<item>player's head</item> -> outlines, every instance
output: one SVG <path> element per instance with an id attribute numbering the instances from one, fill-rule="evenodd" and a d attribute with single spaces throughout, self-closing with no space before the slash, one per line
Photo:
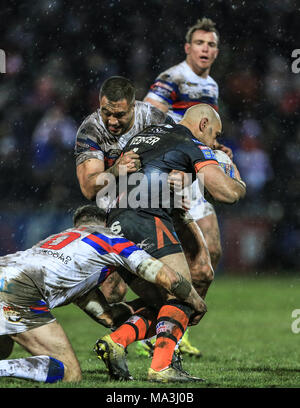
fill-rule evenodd
<path id="1" fill-rule="evenodd" d="M 205 17 L 196 21 L 196 24 L 188 29 L 186 36 L 185 50 L 186 54 L 186 61 L 196 74 L 201 75 L 208 75 L 211 66 L 217 57 L 219 51 L 218 47 L 220 35 L 215 27 L 215 23 L 210 19 Z"/>
<path id="2" fill-rule="evenodd" d="M 207 104 L 197 104 L 186 111 L 184 116 L 180 124 L 184 125 L 190 129 L 194 136 L 196 138 L 207 146 L 211 148 L 215 148 L 216 141 L 218 136 L 220 136 L 222 129 L 222 123 L 219 115 L 214 108 Z"/>
<path id="3" fill-rule="evenodd" d="M 94 205 L 83 205 L 85 206 L 78 207 L 74 213 L 73 218 L 73 223 L 75 227 L 79 227 L 80 225 L 93 224 L 99 225 L 103 225 L 105 224 L 106 216 L 106 212 L 102 209 L 101 209 Z"/>
<path id="4" fill-rule="evenodd" d="M 126 78 L 119 76 L 114 76 L 109 78 L 103 83 L 99 94 L 100 110 L 102 119 L 107 130 L 114 136 L 120 136 L 128 131 L 132 127 L 134 120 L 135 90 L 135 88 L 131 81 Z"/>

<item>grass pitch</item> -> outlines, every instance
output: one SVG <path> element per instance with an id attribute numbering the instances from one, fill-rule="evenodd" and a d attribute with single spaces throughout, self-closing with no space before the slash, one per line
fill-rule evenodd
<path id="1" fill-rule="evenodd" d="M 293 310 L 300 309 L 300 279 L 295 276 L 287 277 L 259 277 L 248 278 L 240 277 L 235 278 L 225 277 L 217 278 L 210 288 L 207 298 L 208 312 L 199 325 L 190 329 L 190 336 L 192 343 L 198 346 L 204 354 L 200 359 L 185 357 L 183 363 L 184 369 L 207 380 L 204 384 L 189 384 L 187 388 L 300 388 L 300 363 L 299 352 L 300 334 L 293 333 L 291 326 L 295 319 L 292 315 Z M 110 382 L 103 363 L 98 360 L 92 350 L 96 340 L 109 331 L 93 321 L 74 305 L 52 311 L 64 328 L 71 342 L 82 367 L 83 381 L 79 384 L 68 384 L 60 383 L 48 385 L 19 379 L 0 378 L 0 388 L 148 388 L 186 388 L 187 384 L 154 384 L 146 381 L 147 370 L 150 365 L 150 359 L 146 357 L 138 357 L 135 352 L 135 345 L 129 346 L 128 361 L 129 369 L 135 380 L 127 383 Z M 29 355 L 16 344 L 10 359 Z"/>

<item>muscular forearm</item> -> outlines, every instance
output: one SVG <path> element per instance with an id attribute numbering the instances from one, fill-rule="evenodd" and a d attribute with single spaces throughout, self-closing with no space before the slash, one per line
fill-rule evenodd
<path id="1" fill-rule="evenodd" d="M 118 168 L 116 164 L 104 171 L 96 171 L 83 175 L 80 181 L 80 185 L 82 193 L 87 199 L 92 200 L 96 197 L 97 193 L 106 186 L 110 181 L 114 180 L 118 175 Z"/>
<path id="2" fill-rule="evenodd" d="M 180 300 L 187 302 L 193 307 L 196 312 L 202 313 L 206 313 L 206 306 L 202 298 L 197 293 L 190 282 L 181 275 L 160 261 L 153 258 L 149 258 L 141 263 L 138 269 L 138 273 L 140 277 L 166 290 L 170 294 Z"/>
<path id="3" fill-rule="evenodd" d="M 244 197 L 246 193 L 246 185 L 241 179 L 238 172 L 235 179 L 228 176 L 221 170 L 219 166 L 209 165 L 203 168 L 203 172 L 198 176 L 202 187 L 204 182 L 205 189 L 214 201 L 228 204 L 232 204 L 238 201 L 239 199 Z M 201 175 L 202 173 L 204 177 L 202 179 Z M 209 196 L 206 198 L 209 199 Z"/>
<path id="4" fill-rule="evenodd" d="M 233 204 L 235 203 L 245 196 L 246 192 L 246 184 L 241 180 L 228 178 L 227 181 L 226 185 L 223 190 L 215 199 L 224 203 Z"/>
<path id="5" fill-rule="evenodd" d="M 121 157 L 117 159 L 114 165 L 107 169 L 105 169 L 105 164 L 103 160 L 91 159 L 87 160 L 79 165 L 77 168 L 77 177 L 79 181 L 81 190 L 85 197 L 90 200 L 94 199 L 97 193 L 110 183 L 115 183 L 116 178 L 121 174 L 131 173 L 137 171 L 140 167 L 139 155 L 132 151 L 127 152 Z"/>

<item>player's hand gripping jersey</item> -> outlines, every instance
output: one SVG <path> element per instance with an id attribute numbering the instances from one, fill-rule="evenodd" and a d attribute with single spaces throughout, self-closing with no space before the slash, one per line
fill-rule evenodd
<path id="1" fill-rule="evenodd" d="M 35 313 L 40 317 L 43 313 L 48 320 L 51 308 L 72 302 L 77 298 L 85 294 L 105 280 L 115 267 L 123 267 L 134 273 L 141 262 L 150 257 L 147 253 L 139 248 L 132 242 L 126 239 L 112 234 L 109 229 L 97 226 L 87 226 L 67 230 L 49 237 L 28 250 L 5 256 L 0 258 L 0 323 L 6 320 L 1 315 L 9 312 L 10 305 L 19 305 L 22 309 L 22 314 L 26 310 Z M 8 328 L 0 325 L 0 335 L 8 332 Z M 20 331 L 24 331 L 24 327 L 20 326 Z"/>
<path id="2" fill-rule="evenodd" d="M 121 191 L 123 180 L 119 179 L 119 200 L 116 207 L 134 209 L 141 208 L 145 211 L 154 215 L 163 209 L 167 212 L 173 208 L 174 201 L 169 198 L 165 193 L 168 188 L 167 178 L 169 172 L 173 169 L 182 171 L 191 174 L 194 181 L 197 173 L 203 166 L 211 164 L 218 164 L 216 159 L 212 150 L 194 138 L 190 130 L 179 124 L 176 125 L 150 126 L 131 139 L 125 147 L 124 152 L 134 150 L 140 157 L 142 167 L 140 171 L 126 178 L 127 186 L 127 195 Z M 116 213 L 117 209 L 112 209 L 110 216 Z M 133 177 L 138 181 L 134 183 Z"/>
<path id="3" fill-rule="evenodd" d="M 169 118 L 166 115 L 158 109 L 144 102 L 136 101 L 135 104 L 135 119 L 132 127 L 128 132 L 120 136 L 115 136 L 109 133 L 102 120 L 99 109 L 85 119 L 79 128 L 77 133 L 76 140 L 75 154 L 77 166 L 88 159 L 94 158 L 105 161 L 105 167 L 108 168 L 112 166 L 118 158 L 127 142 L 139 132 L 149 125 L 162 124 Z"/>
<path id="4" fill-rule="evenodd" d="M 177 124 L 179 122 L 187 109 L 192 106 L 201 103 L 209 104 L 217 110 L 218 108 L 218 99 L 219 93 L 217 83 L 209 75 L 207 78 L 203 78 L 194 73 L 187 63 L 184 61 L 179 64 L 172 67 L 160 74 L 153 84 L 151 86 L 146 98 L 150 98 L 167 105 L 169 109 L 169 114 Z"/>

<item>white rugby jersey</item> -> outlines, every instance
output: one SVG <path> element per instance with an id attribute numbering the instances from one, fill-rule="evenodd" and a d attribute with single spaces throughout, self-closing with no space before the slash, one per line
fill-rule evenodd
<path id="1" fill-rule="evenodd" d="M 2 287 L 17 296 L 26 297 L 26 293 L 14 293 L 14 285 L 9 280 L 25 282 L 24 274 L 28 285 L 28 277 L 41 294 L 41 300 L 45 301 L 47 305 L 40 307 L 40 312 L 65 304 L 72 302 L 103 282 L 116 267 L 124 267 L 135 274 L 138 267 L 143 260 L 148 259 L 150 255 L 127 239 L 111 233 L 109 229 L 96 225 L 89 225 L 70 229 L 51 236 L 27 250 L 8 255 L 0 258 L 0 280 Z"/>
<path id="2" fill-rule="evenodd" d="M 79 128 L 76 137 L 75 155 L 76 159 L 76 165 L 83 163 L 86 159 L 95 158 L 104 160 L 106 169 L 107 168 L 111 167 L 120 155 L 122 150 L 130 139 L 146 127 L 152 125 L 163 124 L 166 119 L 166 115 L 158 109 L 149 104 L 139 101 L 135 101 L 135 119 L 132 127 L 128 132 L 120 136 L 115 136 L 109 133 L 104 124 L 101 117 L 100 109 L 87 117 L 83 122 Z"/>
<path id="3" fill-rule="evenodd" d="M 146 97 L 153 99 L 168 105 L 169 109 L 168 113 L 177 124 L 180 121 L 188 108 L 199 103 L 206 103 L 218 110 L 218 102 L 219 92 L 217 82 L 211 77 L 203 78 L 195 73 L 185 61 L 184 61 L 174 66 L 173 66 L 160 74 L 151 86 L 149 91 Z"/>

